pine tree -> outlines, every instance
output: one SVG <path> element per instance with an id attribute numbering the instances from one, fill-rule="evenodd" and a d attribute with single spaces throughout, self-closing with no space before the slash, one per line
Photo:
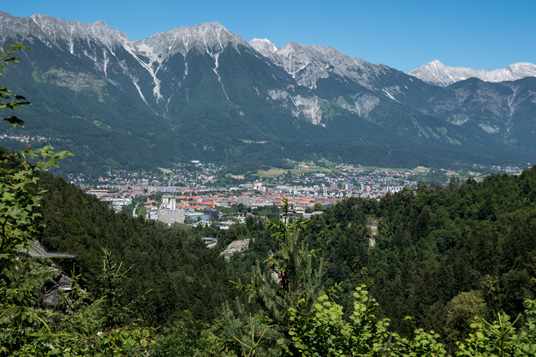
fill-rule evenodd
<path id="1" fill-rule="evenodd" d="M 251 355 L 255 353 L 277 354 L 281 351 L 286 351 L 290 354 L 297 351 L 293 346 L 290 331 L 292 323 L 290 311 L 297 311 L 303 316 L 308 316 L 314 313 L 314 305 L 322 292 L 322 278 L 323 274 L 322 263 L 300 238 L 300 231 L 304 223 L 289 216 L 289 206 L 288 199 L 283 198 L 283 219 L 277 223 L 270 222 L 269 226 L 276 231 L 274 235 L 278 244 L 277 249 L 261 266 L 260 262 L 253 268 L 251 282 L 247 284 L 237 283 L 237 287 L 246 292 L 249 302 L 259 305 L 262 309 L 254 314 L 247 314 L 245 306 L 238 304 L 236 315 L 227 307 L 225 315 L 227 340 L 225 348 L 233 350 L 240 355 Z"/>

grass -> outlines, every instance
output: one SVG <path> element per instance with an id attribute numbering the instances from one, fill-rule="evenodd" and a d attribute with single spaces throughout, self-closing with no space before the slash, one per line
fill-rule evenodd
<path id="1" fill-rule="evenodd" d="M 413 172 L 426 173 L 429 171 L 430 171 L 430 169 L 423 166 L 419 166 L 412 170 Z"/>
<path id="2" fill-rule="evenodd" d="M 352 167 L 356 169 L 367 170 L 371 170 L 390 171 L 402 171 L 406 172 L 409 171 L 413 171 L 405 168 L 389 168 L 385 167 L 369 166 L 360 166 L 354 167 L 356 166 Z M 423 168 L 427 170 L 429 169 Z M 417 169 L 412 170 L 414 171 L 415 170 Z"/>
<path id="3" fill-rule="evenodd" d="M 300 174 L 317 172 L 322 173 L 331 173 L 332 171 L 326 168 L 315 166 L 312 166 L 308 167 L 297 167 L 293 169 L 289 170 L 294 174 Z"/>
<path id="4" fill-rule="evenodd" d="M 282 175 L 289 171 L 294 175 L 299 174 L 312 173 L 316 172 L 321 173 L 331 173 L 332 170 L 322 167 L 317 166 L 313 166 L 301 167 L 296 166 L 291 169 L 285 169 L 273 167 L 267 170 L 258 170 L 257 173 L 258 176 L 264 178 L 274 178 Z"/>
<path id="5" fill-rule="evenodd" d="M 243 180 L 245 177 L 245 175 L 234 175 L 229 173 L 229 174 L 224 175 L 227 177 L 230 177 L 234 179 L 241 180 Z"/>
<path id="6" fill-rule="evenodd" d="M 458 175 L 458 172 L 452 170 L 442 169 L 440 170 L 444 172 L 446 172 L 444 173 L 448 176 L 454 176 Z"/>
<path id="7" fill-rule="evenodd" d="M 278 168 L 271 168 L 268 170 L 259 170 L 258 169 L 257 174 L 259 177 L 268 178 L 272 178 L 280 176 L 288 171 L 289 170 L 286 170 Z"/>

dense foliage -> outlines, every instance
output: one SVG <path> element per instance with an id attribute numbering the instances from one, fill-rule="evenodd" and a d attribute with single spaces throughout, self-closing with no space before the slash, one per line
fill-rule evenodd
<path id="1" fill-rule="evenodd" d="M 47 176 L 42 178 L 42 185 L 48 192 L 41 203 L 42 222 L 45 226 L 42 233 L 42 243 L 53 251 L 75 252 L 79 255 L 75 263 L 75 271 L 82 273 L 82 283 L 92 291 L 97 291 L 100 283 L 94 279 L 95 272 L 101 268 L 101 250 L 106 247 L 126 267 L 131 267 L 124 281 L 125 298 L 144 294 L 144 299 L 136 306 L 138 317 L 151 324 L 165 324 L 172 321 L 181 310 L 190 310 L 195 318 L 206 320 L 215 318 L 223 302 L 236 294 L 230 282 L 231 277 L 227 272 L 224 261 L 215 251 L 206 248 L 200 237 L 211 236 L 210 232 L 181 226 L 168 228 L 153 221 L 146 221 L 141 217 L 134 219 L 123 213 L 117 214 L 108 206 L 99 202 L 96 197 L 87 195 L 74 186 L 60 179 Z M 70 269 L 71 262 L 63 262 L 66 269 Z"/>
<path id="2" fill-rule="evenodd" d="M 473 305 L 470 314 L 478 314 L 491 318 L 501 311 L 514 315 L 522 311 L 524 299 L 534 298 L 535 286 L 531 279 L 534 275 L 536 240 L 534 234 L 536 222 L 536 167 L 518 176 L 490 175 L 480 184 L 471 179 L 457 188 L 457 181 L 452 179 L 450 188 L 434 190 L 421 183 L 416 191 L 406 189 L 395 195 L 387 195 L 378 202 L 350 199 L 338 205 L 321 216 L 315 218 L 308 224 L 310 241 L 320 248 L 328 262 L 328 282 L 350 282 L 348 289 L 362 282 L 371 286 L 371 292 L 379 301 L 382 313 L 394 319 L 395 325 L 402 328 L 404 316 L 413 316 L 424 326 L 450 334 L 449 328 L 459 329 L 452 314 L 460 313 L 457 304 Z M 372 225 L 377 225 L 377 235 L 371 235 Z"/>

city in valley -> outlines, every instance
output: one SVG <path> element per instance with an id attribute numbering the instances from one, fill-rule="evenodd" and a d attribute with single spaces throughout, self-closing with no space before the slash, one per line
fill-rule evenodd
<path id="1" fill-rule="evenodd" d="M 98 179 L 90 179 L 81 174 L 69 176 L 70 181 L 107 203 L 117 211 L 124 211 L 132 215 L 160 221 L 170 225 L 174 223 L 209 224 L 225 229 L 237 222 L 243 222 L 248 214 L 255 214 L 255 209 L 273 206 L 282 207 L 282 196 L 287 197 L 292 208 L 291 214 L 300 215 L 307 218 L 347 197 L 379 198 L 389 193 L 396 193 L 405 187 L 416 188 L 419 181 L 426 181 L 432 187 L 440 187 L 470 177 L 478 178 L 493 172 L 520 173 L 522 169 L 515 167 L 486 167 L 474 165 L 471 169 L 456 171 L 432 169 L 421 167 L 412 170 L 363 167 L 325 161 L 300 163 L 289 161 L 289 169 L 272 168 L 264 171 L 259 170 L 255 175 L 222 175 L 223 166 L 193 160 L 187 163 L 178 164 L 172 169 L 161 168 L 154 172 L 133 172 L 112 169 Z"/>

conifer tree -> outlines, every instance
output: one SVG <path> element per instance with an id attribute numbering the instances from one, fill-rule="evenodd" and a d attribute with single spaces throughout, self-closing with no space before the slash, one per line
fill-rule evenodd
<path id="1" fill-rule="evenodd" d="M 249 302 L 257 304 L 262 310 L 254 314 L 247 314 L 245 306 L 238 305 L 238 317 L 228 308 L 225 316 L 228 338 L 226 349 L 234 349 L 238 354 L 249 355 L 255 352 L 259 353 L 276 354 L 283 349 L 292 355 L 293 347 L 290 332 L 292 322 L 290 311 L 297 311 L 304 316 L 308 316 L 313 313 L 313 308 L 317 299 L 322 293 L 322 279 L 323 273 L 322 262 L 316 259 L 315 251 L 309 250 L 307 246 L 300 238 L 300 232 L 303 222 L 289 216 L 289 203 L 287 198 L 283 198 L 283 210 L 282 219 L 278 223 L 270 222 L 270 228 L 277 230 L 274 234 L 277 242 L 277 249 L 261 266 L 260 262 L 253 268 L 251 282 L 247 284 L 238 283 L 237 287 L 246 292 Z"/>

